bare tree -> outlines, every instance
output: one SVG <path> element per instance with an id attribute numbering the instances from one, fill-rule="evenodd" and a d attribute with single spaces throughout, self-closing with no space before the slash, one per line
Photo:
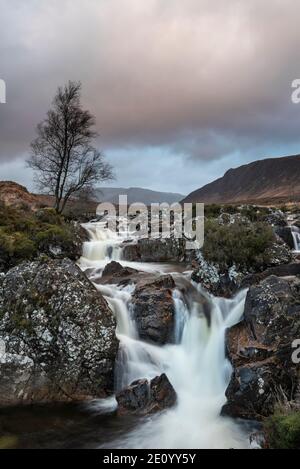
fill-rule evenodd
<path id="1" fill-rule="evenodd" d="M 58 88 L 52 107 L 48 112 L 46 118 L 37 127 L 37 137 L 31 144 L 32 152 L 28 164 L 35 172 L 36 184 L 40 191 L 54 196 L 55 200 L 54 208 L 58 213 L 62 213 L 70 197 L 74 196 L 84 189 L 92 189 L 96 183 L 113 178 L 112 168 L 104 159 L 103 154 L 93 146 L 93 141 L 99 135 L 94 131 L 95 120 L 89 111 L 82 109 L 80 101 L 81 93 L 81 83 L 69 81 L 67 85 Z"/>

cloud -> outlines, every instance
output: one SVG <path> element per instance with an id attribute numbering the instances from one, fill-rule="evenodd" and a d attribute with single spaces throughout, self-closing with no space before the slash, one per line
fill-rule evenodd
<path id="1" fill-rule="evenodd" d="M 291 81 L 299 76 L 300 50 L 298 46 L 300 3 L 292 0 L 254 0 L 247 2 L 240 0 L 123 0 L 53 0 L 49 2 L 34 0 L 0 0 L 1 21 L 0 42 L 0 72 L 7 85 L 7 105 L 0 105 L 0 157 L 2 161 L 18 158 L 27 151 L 34 134 L 35 125 L 42 119 L 51 102 L 57 86 L 70 79 L 81 80 L 83 84 L 83 102 L 96 116 L 101 136 L 101 144 L 108 153 L 118 151 L 144 152 L 148 159 L 159 161 L 153 156 L 159 147 L 166 160 L 160 167 L 173 164 L 177 157 L 195 164 L 224 160 L 237 153 L 259 158 L 261 151 L 276 151 L 277 146 L 296 144 L 300 140 L 298 125 L 300 108 L 291 103 Z"/>

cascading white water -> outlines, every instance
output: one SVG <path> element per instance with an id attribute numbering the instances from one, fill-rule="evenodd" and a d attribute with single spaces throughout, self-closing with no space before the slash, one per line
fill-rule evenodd
<path id="1" fill-rule="evenodd" d="M 188 275 L 175 273 L 174 279 L 178 287 L 173 293 L 176 315 L 174 336 L 176 343 L 163 346 L 153 345 L 140 340 L 132 315 L 130 301 L 134 286 L 123 288 L 113 285 L 95 285 L 107 299 L 117 318 L 117 334 L 120 341 L 120 349 L 116 366 L 116 390 L 121 389 L 137 379 L 142 378 L 150 379 L 165 372 L 177 392 L 178 402 L 175 407 L 151 418 L 146 418 L 141 425 L 129 434 L 112 443 L 110 447 L 154 448 L 247 448 L 247 437 L 241 427 L 231 420 L 220 416 L 220 410 L 226 401 L 225 394 L 232 371 L 231 366 L 225 355 L 225 329 L 237 323 L 242 317 L 246 292 L 242 292 L 232 300 L 215 298 L 201 291 L 201 287 L 192 283 Z M 117 239 L 116 235 L 104 234 L 102 225 L 96 224 L 85 225 L 91 236 L 91 243 L 86 243 L 80 265 L 84 270 L 92 266 L 100 272 L 109 261 L 114 258 L 114 253 L 121 253 L 120 243 L 125 239 Z M 210 318 L 209 322 L 203 310 L 200 298 L 204 298 L 209 308 Z M 126 265 L 133 265 L 145 269 L 144 265 L 126 262 Z M 180 288 L 184 283 L 187 292 L 183 295 Z M 156 265 L 151 271 L 157 272 L 160 266 Z M 107 255 L 108 249 L 112 255 Z"/>
<path id="2" fill-rule="evenodd" d="M 119 236 L 115 233 L 105 228 L 105 223 L 97 222 L 99 223 L 89 223 L 82 226 L 88 231 L 90 237 L 90 241 L 85 243 L 84 248 L 83 257 L 93 263 L 99 264 L 99 262 L 103 262 L 105 266 L 105 261 L 110 260 L 120 260 L 122 252 L 122 250 Z"/>
<path id="3" fill-rule="evenodd" d="M 293 238 L 294 244 L 294 248 L 295 252 L 300 252 L 300 229 L 296 226 L 291 226 L 291 230 Z"/>

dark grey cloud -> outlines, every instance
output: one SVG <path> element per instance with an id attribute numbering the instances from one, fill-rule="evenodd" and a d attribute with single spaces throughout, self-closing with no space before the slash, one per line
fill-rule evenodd
<path id="1" fill-rule="evenodd" d="M 169 0 L 53 0 L 46 2 L 35 0 L 0 0 L 1 21 L 0 38 L 0 78 L 6 79 L 8 104 L 0 106 L 0 159 L 7 162 L 26 154 L 37 123 L 44 116 L 57 86 L 70 79 L 81 80 L 83 84 L 83 102 L 96 116 L 103 148 L 119 162 L 122 175 L 122 160 L 127 168 L 129 159 L 140 152 L 142 164 L 136 164 L 136 175 L 142 178 L 142 168 L 153 168 L 153 162 L 159 164 L 156 181 L 161 184 L 159 168 L 182 166 L 182 177 L 190 181 L 189 172 L 203 164 L 208 174 L 212 168 L 223 168 L 223 163 L 215 165 L 214 161 L 234 164 L 275 153 L 286 147 L 286 153 L 299 142 L 299 121 L 300 107 L 291 103 L 291 81 L 300 76 L 299 22 L 300 3 L 293 0 Z M 155 157 L 161 149 L 161 159 Z"/>

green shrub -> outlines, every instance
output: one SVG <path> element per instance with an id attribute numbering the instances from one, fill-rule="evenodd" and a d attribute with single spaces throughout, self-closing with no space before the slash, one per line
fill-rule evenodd
<path id="1" fill-rule="evenodd" d="M 263 221 L 268 214 L 270 213 L 269 208 L 264 207 L 260 207 L 248 205 L 247 206 L 243 206 L 240 211 L 241 215 L 248 218 L 251 222 L 256 222 Z"/>
<path id="2" fill-rule="evenodd" d="M 6 270 L 16 265 L 24 260 L 31 260 L 38 255 L 43 254 L 52 254 L 50 247 L 57 246 L 61 249 L 61 255 L 72 258 L 76 257 L 81 254 L 74 250 L 74 240 L 76 236 L 73 225 L 66 223 L 63 217 L 59 215 L 52 209 L 42 209 L 35 213 L 5 206 L 0 203 L 0 270 Z"/>
<path id="3" fill-rule="evenodd" d="M 6 233 L 4 229 L 0 229 L 0 257 L 3 265 L 12 266 L 25 259 L 31 260 L 37 253 L 37 249 L 35 243 L 25 234 L 20 232 L 10 233 Z"/>
<path id="4" fill-rule="evenodd" d="M 287 411 L 277 410 L 272 416 L 266 419 L 264 423 L 264 427 L 267 438 L 267 442 L 271 449 L 300 449 L 300 411 Z"/>
<path id="5" fill-rule="evenodd" d="M 0 207 L 0 225 L 1 227 L 6 226 L 13 226 L 20 216 L 17 211 L 18 210 L 11 208 L 13 207 L 7 207 L 1 204 Z"/>
<path id="6" fill-rule="evenodd" d="M 48 224 L 57 225 L 61 225 L 64 223 L 64 219 L 62 215 L 57 214 L 57 212 L 52 208 L 45 208 L 38 210 L 35 214 L 35 218 L 40 222 Z"/>
<path id="7" fill-rule="evenodd" d="M 43 250 L 43 249 L 47 250 L 48 246 L 54 244 L 66 245 L 72 242 L 72 234 L 67 227 L 57 226 L 54 225 L 52 226 L 43 227 L 45 228 L 34 236 L 39 249 Z"/>
<path id="8" fill-rule="evenodd" d="M 33 258 L 37 253 L 37 248 L 33 240 L 29 239 L 27 235 L 23 233 L 17 232 L 12 236 L 11 241 L 11 257 L 15 258 L 16 261 L 23 260 L 24 258 L 29 260 Z"/>
<path id="9" fill-rule="evenodd" d="M 266 249 L 271 246 L 274 241 L 274 235 L 272 229 L 269 225 L 262 223 L 253 223 L 248 225 L 238 222 L 228 225 L 219 225 L 217 221 L 213 220 L 208 220 L 205 224 L 205 239 L 203 249 L 203 255 L 207 261 L 219 264 L 221 268 L 225 268 L 230 267 L 234 264 L 241 268 L 249 269 L 258 265 L 256 264 L 267 264 L 269 260 L 266 253 Z"/>
<path id="10" fill-rule="evenodd" d="M 206 218 L 216 218 L 220 215 L 222 210 L 222 205 L 212 204 L 210 205 L 205 205 L 204 208 L 204 213 Z"/>

